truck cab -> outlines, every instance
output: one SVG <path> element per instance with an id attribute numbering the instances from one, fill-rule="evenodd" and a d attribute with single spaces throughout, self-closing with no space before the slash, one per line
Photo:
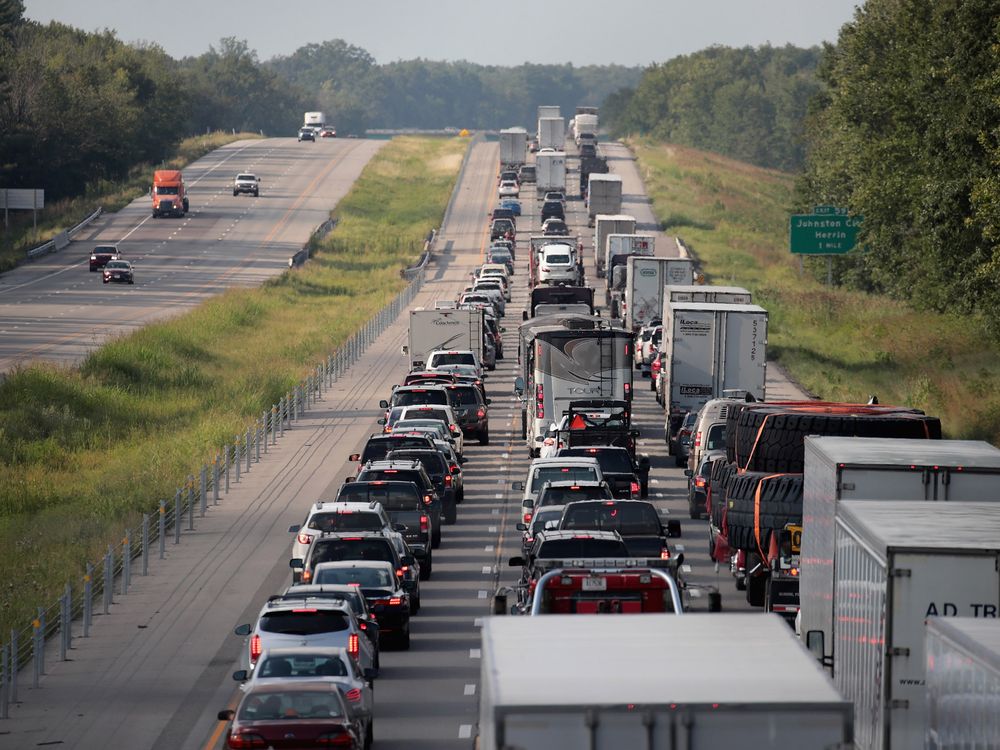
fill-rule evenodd
<path id="1" fill-rule="evenodd" d="M 183 216 L 189 211 L 189 203 L 181 170 L 158 170 L 154 172 L 152 191 L 152 216 L 156 218 L 163 216 Z"/>

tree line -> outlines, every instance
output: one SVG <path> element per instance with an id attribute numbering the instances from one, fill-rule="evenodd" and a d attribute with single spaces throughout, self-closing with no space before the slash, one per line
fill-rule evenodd
<path id="1" fill-rule="evenodd" d="M 640 134 L 667 141 L 713 151 L 761 166 L 791 170 L 800 169 L 805 157 L 803 123 L 810 101 L 821 89 L 815 73 L 822 53 L 819 47 L 804 49 L 788 45 L 784 47 L 735 48 L 715 47 L 647 67 L 637 87 L 617 90 L 603 103 L 602 120 L 617 135 Z"/>
<path id="2" fill-rule="evenodd" d="M 825 53 L 817 75 L 823 87 L 806 122 L 808 153 L 797 193 L 800 209 L 826 204 L 841 206 L 864 218 L 859 241 L 865 248 L 837 260 L 838 280 L 861 290 L 891 294 L 922 308 L 981 316 L 994 336 L 1000 336 L 1000 16 L 997 0 L 868 0 Z"/>

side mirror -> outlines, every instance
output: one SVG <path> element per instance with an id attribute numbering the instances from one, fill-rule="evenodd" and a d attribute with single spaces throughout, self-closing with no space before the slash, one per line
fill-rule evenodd
<path id="1" fill-rule="evenodd" d="M 673 519 L 675 520 L 668 520 L 666 528 L 668 538 L 680 538 L 682 535 L 681 525 L 679 520 Z"/>
<path id="2" fill-rule="evenodd" d="M 385 426 L 384 425 L 386 424 L 386 420 L 385 418 L 381 418 L 377 420 L 377 424 Z"/>
<path id="3" fill-rule="evenodd" d="M 388 409 L 389 407 L 389 403 L 388 401 L 383 399 L 379 401 L 379 407 L 383 409 Z"/>
<path id="4" fill-rule="evenodd" d="M 241 636 L 247 636 L 251 633 L 252 629 L 251 625 L 248 623 L 239 626 L 234 629 L 234 634 Z"/>
<path id="5" fill-rule="evenodd" d="M 304 567 L 302 558 L 293 558 L 289 560 L 289 567 L 295 569 L 300 569 Z M 248 632 L 243 635 L 249 634 L 249 630 Z"/>
<path id="6" fill-rule="evenodd" d="M 301 528 L 301 524 L 294 524 L 289 526 L 288 531 L 290 533 L 294 533 L 298 532 Z"/>
<path id="7" fill-rule="evenodd" d="M 502 333 L 504 333 L 508 330 L 504 327 L 500 327 L 499 331 Z"/>
<path id="8" fill-rule="evenodd" d="M 490 405 L 492 402 L 492 400 L 488 398 L 484 400 L 486 405 Z"/>
<path id="9" fill-rule="evenodd" d="M 349 476 L 344 478 L 344 484 L 350 483 L 354 481 L 355 477 L 353 476 Z"/>
<path id="10" fill-rule="evenodd" d="M 811 630 L 806 632 L 806 647 L 819 662 L 824 666 L 832 666 L 832 660 L 825 656 L 825 633 L 821 630 Z"/>
<path id="11" fill-rule="evenodd" d="M 459 456 L 459 464 L 460 464 L 464 465 L 468 460 L 464 455 L 463 456 Z"/>
<path id="12" fill-rule="evenodd" d="M 356 462 L 360 460 L 360 454 L 356 453 L 349 455 L 349 461 Z"/>
<path id="13" fill-rule="evenodd" d="M 640 432 L 638 429 L 634 429 L 629 431 L 629 433 L 630 437 L 635 438 L 641 437 L 640 436 Z"/>
<path id="14" fill-rule="evenodd" d="M 404 356 L 408 354 L 408 345 L 403 345 L 401 348 L 401 352 Z"/>
<path id="15" fill-rule="evenodd" d="M 523 523 L 524 522 L 520 522 L 516 524 L 516 530 L 524 532 L 528 530 L 527 524 Z"/>
<path id="16" fill-rule="evenodd" d="M 226 709 L 218 712 L 217 717 L 219 721 L 231 721 L 235 716 L 235 710 Z"/>
<path id="17" fill-rule="evenodd" d="M 519 492 L 524 492 L 524 483 L 520 481 L 516 481 L 511 483 L 512 491 Z"/>
<path id="18" fill-rule="evenodd" d="M 508 567 L 521 567 L 525 564 L 523 558 L 519 556 L 509 558 Z"/>
<path id="19" fill-rule="evenodd" d="M 240 682 L 245 682 L 248 678 L 248 671 L 242 669 L 235 671 L 232 675 L 232 680 Z"/>
<path id="20" fill-rule="evenodd" d="M 693 471 L 690 469 L 685 469 L 683 473 L 685 477 L 691 478 L 693 475 Z"/>
<path id="21" fill-rule="evenodd" d="M 514 393 L 519 396 L 523 395 L 525 388 L 525 383 L 523 377 L 519 376 L 514 380 Z"/>
<path id="22" fill-rule="evenodd" d="M 522 502 L 522 508 L 525 509 L 532 510 L 534 507 L 534 499 L 527 499 Z"/>

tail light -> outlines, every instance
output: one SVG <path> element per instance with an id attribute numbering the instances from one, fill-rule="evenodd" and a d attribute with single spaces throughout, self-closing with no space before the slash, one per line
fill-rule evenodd
<path id="1" fill-rule="evenodd" d="M 352 748 L 355 746 L 353 737 L 345 731 L 347 730 L 343 730 L 339 732 L 326 733 L 318 737 L 315 741 L 318 746 L 323 747 L 335 747 Z"/>
<path id="2" fill-rule="evenodd" d="M 698 449 L 701 445 L 702 432 L 698 430 L 695 434 L 694 443 L 694 447 Z"/>
<path id="3" fill-rule="evenodd" d="M 400 568 L 396 570 L 396 572 L 397 578 L 402 579 L 404 575 L 405 571 L 405 568 Z"/>
<path id="4" fill-rule="evenodd" d="M 268 743 L 261 735 L 252 733 L 239 733 L 237 734 L 230 734 L 227 740 L 227 746 L 233 750 L 245 750 L 259 748 L 268 748 Z"/>
<path id="5" fill-rule="evenodd" d="M 345 697 L 349 702 L 354 703 L 360 703 L 362 696 L 362 691 L 358 688 L 352 688 L 345 693 Z"/>
<path id="6" fill-rule="evenodd" d="M 401 605 L 402 601 L 402 597 L 391 597 L 388 601 L 388 606 L 397 606 Z"/>
<path id="7" fill-rule="evenodd" d="M 255 664 L 262 652 L 262 647 L 260 635 L 254 634 L 251 639 L 249 647 L 250 651 L 250 660 L 251 664 Z"/>
<path id="8" fill-rule="evenodd" d="M 349 634 L 348 651 L 351 657 L 355 659 L 359 657 L 360 650 L 359 645 L 359 636 L 355 633 Z"/>
<path id="9" fill-rule="evenodd" d="M 661 549 L 660 558 L 664 560 L 670 560 L 671 554 L 668 548 L 665 547 Z"/>
<path id="10" fill-rule="evenodd" d="M 530 523 L 533 516 L 533 512 L 525 512 L 523 515 L 523 521 L 526 525 Z"/>
<path id="11" fill-rule="evenodd" d="M 429 518 L 425 515 L 421 515 L 420 520 L 420 529 L 421 533 L 427 533 L 429 530 Z"/>
<path id="12" fill-rule="evenodd" d="M 432 498 L 430 494 L 425 494 L 423 497 L 423 501 L 425 505 L 430 505 L 432 502 Z"/>
<path id="13" fill-rule="evenodd" d="M 301 575 L 301 579 L 303 583 L 309 583 L 312 578 L 312 572 L 308 569 L 304 569 Z"/>
<path id="14" fill-rule="evenodd" d="M 630 484 L 630 489 L 632 494 L 635 495 L 639 494 L 641 490 L 639 482 L 633 481 Z"/>
<path id="15" fill-rule="evenodd" d="M 452 476 L 449 474 L 445 474 L 444 477 L 444 485 L 446 488 L 452 486 L 453 480 Z"/>
<path id="16" fill-rule="evenodd" d="M 477 418 L 480 419 L 485 418 L 486 414 L 486 413 L 485 409 L 481 408 L 479 408 L 477 412 Z"/>
<path id="17" fill-rule="evenodd" d="M 706 485 L 706 479 L 701 476 L 696 476 L 694 480 L 695 486 L 699 488 L 704 488 Z"/>
<path id="18" fill-rule="evenodd" d="M 542 383 L 541 384 L 536 385 L 536 416 L 539 420 L 544 418 L 544 391 Z"/>
<path id="19" fill-rule="evenodd" d="M 311 543 L 312 539 L 312 535 L 306 534 L 301 533 L 297 535 L 297 541 L 301 544 L 307 545 Z"/>

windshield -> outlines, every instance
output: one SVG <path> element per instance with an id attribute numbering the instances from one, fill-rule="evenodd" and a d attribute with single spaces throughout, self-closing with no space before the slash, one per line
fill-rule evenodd
<path id="1" fill-rule="evenodd" d="M 447 396 L 444 391 L 425 389 L 410 390 L 404 391 L 398 390 L 393 394 L 391 406 L 404 406 L 428 404 L 436 404 L 447 405 Z"/>
<path id="2" fill-rule="evenodd" d="M 429 365 L 431 368 L 443 365 L 459 364 L 474 365 L 476 364 L 474 353 L 469 352 L 463 353 L 457 352 L 455 353 L 440 353 L 433 355 Z M 485 299 L 489 299 L 484 295 L 466 295 L 470 299 L 478 298 Z"/>
<path id="3" fill-rule="evenodd" d="M 358 539 L 318 539 L 313 542 L 313 549 L 310 563 L 314 566 L 324 562 L 351 560 L 375 560 L 395 563 L 395 559 L 390 545 L 386 539 L 378 538 L 362 538 Z"/>
<path id="4" fill-rule="evenodd" d="M 248 174 L 239 174 L 236 179 L 239 181 L 255 181 L 255 176 Z"/>
<path id="5" fill-rule="evenodd" d="M 294 610 L 285 610 L 264 613 L 260 620 L 259 629 L 264 632 L 291 635 L 308 635 L 343 631 L 349 628 L 348 618 L 343 611 L 327 610 L 305 607 Z"/>
<path id="6" fill-rule="evenodd" d="M 358 481 L 389 481 L 412 482 L 419 489 L 424 486 L 421 473 L 417 471 L 410 470 L 390 469 L 371 469 L 362 471 L 358 477 Z"/>
<path id="7" fill-rule="evenodd" d="M 355 481 L 342 486 L 338 495 L 338 500 L 345 501 L 358 501 L 363 502 L 376 501 L 382 504 L 383 508 L 388 511 L 411 510 L 420 508 L 422 500 L 415 486 L 408 482 L 379 483 Z"/>
<path id="8" fill-rule="evenodd" d="M 128 262 L 122 261 L 110 261 L 106 266 L 106 268 L 111 269 L 124 269 L 128 270 L 129 266 Z"/>
<path id="9" fill-rule="evenodd" d="M 448 392 L 450 401 L 453 407 L 471 407 L 479 405 L 478 388 L 473 387 L 461 387 L 449 388 Z"/>
<path id="10" fill-rule="evenodd" d="M 709 451 L 721 451 L 726 450 L 726 424 L 716 424 L 709 429 L 708 436 L 705 442 L 704 450 Z"/>
<path id="11" fill-rule="evenodd" d="M 547 481 L 557 482 L 568 481 L 597 481 L 598 477 L 594 468 L 589 466 L 582 466 L 564 467 L 555 466 L 536 468 L 531 483 L 530 492 L 537 494 L 543 484 Z"/>
<path id="12" fill-rule="evenodd" d="M 603 473 L 612 473 L 616 474 L 633 473 L 633 469 L 628 452 L 623 449 L 618 450 L 610 449 L 593 449 L 579 448 L 577 449 L 561 449 L 560 455 L 580 456 L 584 457 L 589 456 L 597 459 Z"/>
<path id="13" fill-rule="evenodd" d="M 245 698 L 239 710 L 239 719 L 243 721 L 279 721 L 286 722 L 292 718 L 307 719 L 340 718 L 345 716 L 344 705 L 338 691 L 311 691 L 255 692 Z"/>
<path id="14" fill-rule="evenodd" d="M 364 512 L 344 511 L 342 512 L 318 513 L 313 515 L 308 524 L 308 528 L 322 532 L 339 531 L 378 531 L 385 527 L 378 513 Z"/>
<path id="15" fill-rule="evenodd" d="M 449 422 L 448 413 L 442 409 L 437 409 L 415 408 L 417 409 L 408 410 L 405 416 L 406 421 L 421 421 L 430 424 L 436 421 L 445 423 Z"/>
<path id="16" fill-rule="evenodd" d="M 338 676 L 343 677 L 350 676 L 343 660 L 335 656 L 331 656 L 304 653 L 263 658 L 256 668 L 257 676 L 261 678 L 311 678 L 331 676 Z"/>
<path id="17" fill-rule="evenodd" d="M 538 552 L 537 557 L 542 559 L 599 557 L 612 558 L 628 556 L 628 551 L 623 541 L 612 539 L 597 539 L 585 537 L 565 539 L 550 540 L 543 543 Z"/>
<path id="18" fill-rule="evenodd" d="M 573 487 L 554 487 L 542 488 L 536 506 L 551 505 L 562 505 L 577 501 L 600 499 L 610 499 L 612 496 L 607 488 L 603 486 L 577 486 Z"/>
<path id="19" fill-rule="evenodd" d="M 394 586 L 393 576 L 384 568 L 367 568 L 354 567 L 350 568 L 333 568 L 316 570 L 314 579 L 316 584 L 357 584 L 364 588 L 390 588 Z"/>
<path id="20" fill-rule="evenodd" d="M 179 190 L 177 186 L 158 186 L 156 190 L 158 195 L 177 195 Z"/>
<path id="21" fill-rule="evenodd" d="M 631 501 L 612 503 L 580 503 L 568 506 L 564 512 L 561 528 L 572 530 L 582 529 L 618 531 L 622 536 L 648 535 L 659 536 L 661 532 L 661 525 L 655 509 L 647 503 Z"/>
<path id="22" fill-rule="evenodd" d="M 436 451 L 432 452 L 426 451 L 395 451 L 388 457 L 393 460 L 397 459 L 404 460 L 408 459 L 420 461 L 427 473 L 432 477 L 439 476 L 445 474 L 447 469 L 445 458 L 442 454 Z"/>

